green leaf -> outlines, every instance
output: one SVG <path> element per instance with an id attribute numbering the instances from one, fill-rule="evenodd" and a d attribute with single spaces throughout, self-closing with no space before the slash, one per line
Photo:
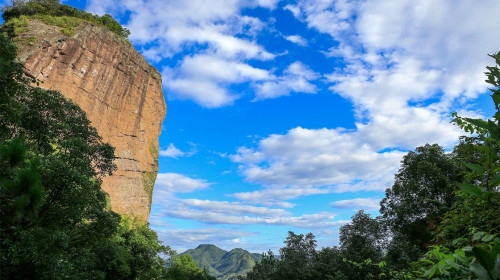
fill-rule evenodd
<path id="1" fill-rule="evenodd" d="M 482 193 L 483 193 L 481 189 L 475 185 L 464 183 L 459 183 L 458 185 L 461 190 L 467 193 L 478 195 L 482 195 Z"/>
<path id="2" fill-rule="evenodd" d="M 459 268 L 460 270 L 460 266 L 455 262 L 451 260 L 447 260 L 449 259 L 445 260 L 448 265 L 458 270 Z"/>
<path id="3" fill-rule="evenodd" d="M 479 165 L 466 162 L 462 163 L 468 168 L 473 171 L 476 175 L 481 176 L 484 174 L 484 169 L 480 166 Z"/>
<path id="4" fill-rule="evenodd" d="M 484 280 L 493 280 L 489 275 L 485 268 L 480 265 L 477 263 L 473 263 L 470 265 L 470 269 L 479 279 Z"/>
<path id="5" fill-rule="evenodd" d="M 476 126 L 484 129 L 489 129 L 487 121 L 480 119 L 465 118 L 468 122 Z"/>
<path id="6" fill-rule="evenodd" d="M 500 278 L 500 257 L 498 258 L 497 259 L 493 273 L 493 279 L 497 279 Z"/>
<path id="7" fill-rule="evenodd" d="M 493 270 L 495 266 L 495 258 L 494 258 L 485 250 L 479 247 L 474 247 L 472 251 L 473 253 L 480 265 L 484 267 L 488 272 Z"/>
<path id="8" fill-rule="evenodd" d="M 488 242 L 492 241 L 495 237 L 494 235 L 488 235 L 490 234 L 486 235 L 480 240 L 483 242 Z"/>
<path id="9" fill-rule="evenodd" d="M 427 277 L 429 278 L 433 276 L 436 271 L 436 266 L 432 266 L 430 269 L 426 270 L 423 276 L 423 277 Z"/>
<path id="10" fill-rule="evenodd" d="M 486 233 L 484 232 L 476 232 L 473 236 L 472 240 L 475 241 L 480 241 Z"/>
<path id="11" fill-rule="evenodd" d="M 496 259 L 498 256 L 498 252 L 500 249 L 500 244 L 495 244 L 497 245 L 493 246 L 490 252 L 490 255 L 494 258 Z"/>
<path id="12" fill-rule="evenodd" d="M 466 252 L 471 252 L 472 251 L 472 247 L 471 246 L 467 246 L 461 249 Z"/>
<path id="13" fill-rule="evenodd" d="M 495 102 L 495 104 L 500 104 L 500 95 L 496 94 L 492 94 L 491 97 L 492 99 L 493 97 L 493 102 Z"/>
<path id="14" fill-rule="evenodd" d="M 468 263 L 468 259 L 461 255 L 456 254 L 452 255 L 461 263 L 466 264 L 464 263 Z"/>
<path id="15" fill-rule="evenodd" d="M 500 184 L 500 173 L 498 173 L 494 175 L 491 180 L 490 183 L 491 186 L 494 187 Z"/>

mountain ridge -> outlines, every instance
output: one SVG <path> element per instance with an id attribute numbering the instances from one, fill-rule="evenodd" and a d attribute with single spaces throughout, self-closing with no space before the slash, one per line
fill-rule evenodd
<path id="1" fill-rule="evenodd" d="M 262 258 L 261 254 L 255 253 L 251 253 L 241 248 L 235 248 L 229 251 L 224 250 L 212 244 L 201 244 L 196 248 L 187 250 L 180 255 L 189 255 L 197 262 L 200 269 L 206 268 L 210 274 L 221 280 L 235 280 L 240 275 L 244 275 L 253 268 L 258 261 Z"/>

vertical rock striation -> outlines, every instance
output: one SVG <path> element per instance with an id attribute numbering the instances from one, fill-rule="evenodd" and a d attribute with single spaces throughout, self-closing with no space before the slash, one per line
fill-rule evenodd
<path id="1" fill-rule="evenodd" d="M 117 169 L 112 176 L 104 178 L 102 188 L 109 195 L 112 208 L 116 212 L 147 220 L 150 212 L 152 191 L 158 168 L 157 158 L 159 145 L 158 140 L 166 110 L 160 73 L 139 54 L 129 42 L 103 27 L 83 22 L 71 37 L 60 33 L 61 28 L 47 25 L 37 20 L 28 20 L 28 31 L 20 36 L 30 39 L 30 44 L 19 48 L 18 59 L 25 67 L 26 74 L 42 81 L 40 87 L 59 91 L 79 105 L 84 111 L 105 142 L 109 142 L 115 149 Z"/>

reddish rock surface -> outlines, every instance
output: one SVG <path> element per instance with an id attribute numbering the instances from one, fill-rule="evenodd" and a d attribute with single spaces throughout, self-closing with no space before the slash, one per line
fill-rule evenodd
<path id="1" fill-rule="evenodd" d="M 40 87 L 59 91 L 79 105 L 85 112 L 105 142 L 109 142 L 115 149 L 117 169 L 113 175 L 104 179 L 102 189 L 109 194 L 112 208 L 117 212 L 147 220 L 150 212 L 152 190 L 158 169 L 157 161 L 159 144 L 158 140 L 166 110 L 160 73 L 141 56 L 130 43 L 101 26 L 85 23 L 75 29 L 75 35 L 67 36 L 61 33 L 61 28 L 47 25 L 37 20 L 29 20 L 28 31 L 20 36 L 26 38 L 31 38 L 30 45 L 24 45 L 19 49 L 18 60 L 25 65 L 27 75 L 34 77 L 43 82 Z"/>

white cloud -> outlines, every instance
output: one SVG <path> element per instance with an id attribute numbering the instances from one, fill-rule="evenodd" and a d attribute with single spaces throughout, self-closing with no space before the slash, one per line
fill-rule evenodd
<path id="1" fill-rule="evenodd" d="M 302 0 L 296 5 L 287 7 L 299 19 L 307 23 L 309 27 L 314 28 L 333 37 L 339 44 L 338 49 L 332 49 L 330 53 L 341 57 L 350 65 L 334 73 L 332 90 L 353 101 L 360 111 L 364 111 L 372 115 L 393 111 L 397 113 L 415 106 L 407 106 L 407 102 L 424 100 L 437 97 L 438 101 L 432 106 L 424 106 L 430 117 L 442 120 L 440 126 L 449 121 L 445 118 L 466 98 L 472 98 L 485 90 L 483 70 L 489 59 L 486 54 L 495 51 L 500 43 L 500 38 L 491 36 L 500 26 L 496 16 L 500 10 L 500 2 L 494 0 L 475 3 L 464 1 L 457 2 L 449 0 L 436 2 L 429 0 L 416 2 L 410 1 L 318 1 Z M 399 116 L 388 116 L 395 120 Z"/>
<path id="2" fill-rule="evenodd" d="M 333 221 L 337 213 L 327 212 L 322 212 L 314 214 L 306 214 L 299 216 L 279 216 L 273 217 L 244 215 L 230 215 L 220 211 L 220 207 L 215 206 L 218 211 L 213 211 L 206 209 L 202 211 L 190 208 L 186 208 L 184 204 L 181 203 L 177 205 L 171 205 L 162 212 L 166 217 L 193 220 L 207 224 L 230 225 L 250 225 L 254 224 L 269 225 L 281 225 L 292 226 L 302 228 L 328 228 L 337 226 L 346 222 L 344 221 Z"/>
<path id="3" fill-rule="evenodd" d="M 229 61 L 225 59 L 217 57 L 205 55 L 197 55 L 192 57 L 187 57 L 182 61 L 181 72 L 187 76 L 205 79 L 209 79 L 218 81 L 235 82 L 239 82 L 251 80 L 263 80 L 271 78 L 268 71 L 252 67 L 246 64 L 233 61 Z"/>
<path id="4" fill-rule="evenodd" d="M 282 76 L 276 78 L 269 81 L 260 82 L 255 84 L 256 94 L 255 100 L 260 100 L 280 97 L 289 95 L 291 92 L 302 93 L 316 93 L 318 89 L 311 81 L 318 79 L 319 75 L 300 62 L 298 61 L 289 65 Z"/>
<path id="5" fill-rule="evenodd" d="M 380 208 L 380 199 L 376 198 L 354 198 L 356 199 L 339 200 L 331 203 L 331 206 L 336 208 L 351 209 L 357 209 L 355 210 L 361 209 L 369 211 L 373 211 L 381 209 Z"/>
<path id="6" fill-rule="evenodd" d="M 299 35 L 291 35 L 289 36 L 285 36 L 285 39 L 298 45 L 303 46 L 307 46 L 307 42 L 304 38 Z"/>
<path id="7" fill-rule="evenodd" d="M 267 80 L 271 78 L 267 70 L 255 68 L 247 64 L 233 60 L 212 55 L 203 54 L 189 57 L 185 57 L 179 67 L 175 69 L 164 69 L 164 86 L 169 89 L 169 98 L 190 99 L 205 107 L 211 108 L 231 105 L 235 100 L 239 98 L 238 94 L 232 93 L 227 90 L 228 85 L 236 83 L 241 83 L 250 81 Z"/>
<path id="8" fill-rule="evenodd" d="M 173 143 L 170 143 L 168 148 L 166 149 L 168 150 L 160 150 L 159 153 L 160 156 L 172 157 L 173 158 L 181 157 L 185 155 L 185 153 L 175 147 Z"/>
<path id="9" fill-rule="evenodd" d="M 274 187 L 262 190 L 250 192 L 243 192 L 232 194 L 231 196 L 245 202 L 250 203 L 265 205 L 275 205 L 286 208 L 291 208 L 296 205 L 285 201 L 300 197 L 312 195 L 332 193 L 336 191 L 336 189 L 331 187 L 322 188 L 310 187 Z"/>
<path id="10" fill-rule="evenodd" d="M 283 135 L 272 135 L 260 141 L 255 149 L 244 148 L 242 152 L 231 157 L 233 161 L 242 163 L 241 170 L 248 180 L 266 185 L 279 187 L 288 186 L 304 187 L 319 186 L 348 183 L 353 183 L 357 180 L 364 180 L 370 182 L 376 182 L 382 180 L 387 176 L 392 177 L 396 170 L 403 153 L 398 151 L 379 153 L 355 133 L 331 129 L 306 129 L 298 127 Z"/>
<path id="11" fill-rule="evenodd" d="M 181 174 L 175 173 L 158 173 L 154 189 L 154 193 L 153 197 L 161 203 L 162 199 L 161 199 L 164 195 L 174 193 L 187 193 L 207 188 L 212 184 L 200 179 L 194 179 Z"/>
<path id="12" fill-rule="evenodd" d="M 257 0 L 258 5 L 264 7 L 272 9 L 274 9 L 276 5 L 279 1 L 280 0 Z"/>
<path id="13" fill-rule="evenodd" d="M 229 94 L 226 88 L 213 81 L 209 80 L 179 79 L 167 80 L 163 83 L 176 95 L 173 96 L 169 95 L 169 99 L 185 99 L 192 100 L 201 105 L 208 108 L 216 108 L 233 104 L 233 103 L 239 96 Z"/>
<path id="14" fill-rule="evenodd" d="M 311 214 L 304 214 L 300 216 L 294 216 L 288 211 L 278 208 L 272 208 L 250 205 L 239 202 L 217 201 L 211 200 L 189 199 L 180 199 L 176 197 L 170 192 L 163 190 L 155 191 L 154 200 L 155 209 L 152 221 L 154 226 L 164 227 L 165 223 L 161 217 L 190 220 L 206 224 L 229 225 L 280 225 L 304 228 L 331 228 L 346 222 L 334 220 L 336 213 L 330 212 L 323 212 Z"/>
<path id="15" fill-rule="evenodd" d="M 305 21 L 310 28 L 316 28 L 321 32 L 330 34 L 334 37 L 350 29 L 352 24 L 352 16 L 359 5 L 359 1 L 337 0 L 325 0 L 321 1 L 309 0 L 301 0 L 295 5 L 288 5 L 284 7 L 295 15 L 297 19 Z"/>
<path id="16" fill-rule="evenodd" d="M 248 205 L 243 205 L 239 202 L 215 201 L 208 200 L 190 199 L 184 199 L 180 202 L 188 207 L 196 208 L 196 209 L 218 213 L 222 213 L 228 215 L 251 215 L 265 217 L 277 217 L 285 215 L 289 215 L 289 213 L 282 209 L 275 209 L 264 207 L 259 207 Z"/>

